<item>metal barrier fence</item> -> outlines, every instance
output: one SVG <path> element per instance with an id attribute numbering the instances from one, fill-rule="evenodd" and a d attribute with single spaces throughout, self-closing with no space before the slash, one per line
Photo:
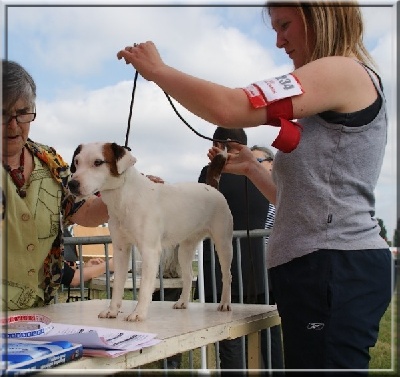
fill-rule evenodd
<path id="1" fill-rule="evenodd" d="M 84 266 L 82 249 L 83 245 L 104 245 L 104 257 L 106 260 L 106 297 L 111 299 L 110 272 L 108 261 L 109 256 L 109 246 L 112 242 L 110 236 L 91 236 L 89 237 L 65 237 L 63 242 L 67 245 L 74 245 L 78 247 L 79 265 Z M 256 229 L 248 232 L 245 230 L 237 230 L 233 232 L 233 240 L 236 244 L 236 253 L 239 281 L 239 302 L 242 303 L 244 298 L 241 265 L 242 252 L 240 240 L 247 237 L 254 238 L 263 238 L 264 249 L 263 250 L 263 260 L 266 261 L 267 247 L 265 237 L 270 235 L 272 229 Z M 203 243 L 201 242 L 197 248 L 195 261 L 197 261 L 198 273 L 199 301 L 204 303 L 204 284 L 203 261 Z M 136 288 L 136 266 L 135 249 L 133 246 L 132 251 L 132 284 L 133 300 L 136 300 L 137 289 Z M 211 263 L 213 272 L 212 277 L 212 285 L 214 301 L 216 303 L 216 298 L 215 253 L 211 253 Z M 265 302 L 268 303 L 269 299 L 268 273 L 265 264 L 265 273 L 264 277 L 265 287 Z M 80 267 L 80 288 L 79 286 L 81 300 L 84 300 L 84 294 L 85 290 L 83 274 L 83 269 Z M 164 300 L 164 295 L 162 266 L 160 266 L 159 274 L 160 284 L 160 300 Z M 205 368 L 206 363 L 205 348 L 202 347 L 201 365 Z M 217 369 L 219 364 L 219 351 L 218 344 L 216 344 L 215 351 Z M 268 328 L 267 335 L 268 348 L 269 354 L 271 349 L 270 338 L 270 331 Z M 245 337 L 242 338 L 243 350 L 243 360 L 246 360 L 245 349 Z M 190 354 L 191 365 L 193 369 L 193 359 Z M 271 360 L 270 354 L 267 360 Z M 272 367 L 268 364 L 267 368 Z"/>
<path id="2" fill-rule="evenodd" d="M 109 246 L 112 242 L 110 236 L 92 236 L 88 237 L 65 237 L 63 242 L 67 245 L 74 245 L 78 247 L 79 265 L 83 266 L 83 254 L 82 249 L 83 245 L 104 245 L 104 256 L 106 260 L 106 275 L 108 284 L 106 286 L 107 298 L 111 298 L 111 291 L 109 281 L 109 271 L 108 258 L 110 257 L 109 250 Z M 241 261 L 242 253 L 240 240 L 248 236 L 251 238 L 257 238 L 269 236 L 271 232 L 271 229 L 257 229 L 249 231 L 249 235 L 246 230 L 237 230 L 233 232 L 233 240 L 236 242 L 237 252 L 236 256 L 239 269 L 238 273 L 240 277 L 242 276 L 241 267 Z M 195 259 L 198 263 L 198 273 L 200 302 L 204 302 L 204 294 L 202 252 L 202 243 L 200 243 L 197 250 L 197 258 Z M 269 302 L 267 271 L 265 268 L 265 294 L 266 292 L 265 302 Z M 83 270 L 80 269 L 80 288 L 82 298 L 84 293 Z M 132 274 L 135 275 L 136 269 L 135 253 L 133 247 L 132 254 Z M 243 284 L 240 278 L 239 280 L 239 288 L 240 302 L 243 302 Z M 213 284 L 214 298 L 216 295 L 215 272 L 212 278 Z M 215 271 L 215 254 L 212 254 L 212 267 Z M 161 272 L 160 275 L 160 288 L 162 289 L 163 280 Z M 264 250 L 264 260 L 266 260 L 266 255 L 267 249 L 265 245 Z M 136 279 L 133 278 L 133 284 L 135 284 Z M 137 289 L 134 285 L 132 289 Z"/>

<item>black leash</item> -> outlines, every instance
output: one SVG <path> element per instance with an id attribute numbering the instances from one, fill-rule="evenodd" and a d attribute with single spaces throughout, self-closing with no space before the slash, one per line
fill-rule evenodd
<path id="1" fill-rule="evenodd" d="M 169 102 L 175 113 L 184 124 L 192 131 L 198 136 L 205 139 L 214 142 L 225 143 L 228 141 L 226 140 L 214 139 L 204 135 L 195 130 L 182 116 L 178 111 L 172 101 L 169 95 L 164 91 L 164 95 L 165 94 Z M 138 76 L 138 71 L 135 71 L 134 81 L 131 98 L 130 108 L 129 112 L 127 130 L 125 140 L 125 148 L 129 149 L 128 144 L 128 140 L 131 127 L 131 123 L 133 108 Z M 241 144 L 241 142 L 233 139 L 229 142 L 235 142 Z"/>
<path id="2" fill-rule="evenodd" d="M 134 100 L 135 96 L 137 82 L 138 76 L 138 71 L 136 71 L 135 74 L 134 81 L 131 98 L 130 108 L 129 112 L 127 130 L 125 140 L 125 148 L 129 149 L 128 144 L 128 139 L 130 131 L 131 125 L 131 121 L 132 117 Z"/>

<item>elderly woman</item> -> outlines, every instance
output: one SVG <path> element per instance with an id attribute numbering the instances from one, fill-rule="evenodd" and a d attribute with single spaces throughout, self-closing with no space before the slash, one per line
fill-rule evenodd
<path id="1" fill-rule="evenodd" d="M 2 60 L 2 172 L 3 218 L 2 253 L 2 310 L 25 309 L 50 303 L 61 282 L 63 263 L 62 252 L 63 248 L 62 235 L 63 226 L 73 223 L 77 223 L 84 226 L 96 226 L 108 221 L 107 208 L 100 198 L 95 195 L 77 203 L 67 190 L 67 182 L 69 175 L 69 168 L 60 155 L 52 148 L 29 139 L 30 126 L 36 116 L 35 104 L 36 94 L 36 85 L 29 73 L 16 62 Z"/>

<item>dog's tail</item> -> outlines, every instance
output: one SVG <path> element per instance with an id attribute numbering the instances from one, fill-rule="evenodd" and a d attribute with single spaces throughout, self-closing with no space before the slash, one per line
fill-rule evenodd
<path id="1" fill-rule="evenodd" d="M 226 162 L 227 158 L 227 150 L 225 147 L 225 149 L 216 155 L 212 160 L 208 166 L 206 176 L 206 184 L 207 184 L 219 190 L 219 183 L 223 168 Z"/>

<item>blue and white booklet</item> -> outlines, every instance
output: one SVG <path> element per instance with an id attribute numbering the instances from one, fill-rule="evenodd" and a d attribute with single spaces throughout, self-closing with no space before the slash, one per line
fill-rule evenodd
<path id="1" fill-rule="evenodd" d="M 108 328 L 53 323 L 49 317 L 39 314 L 19 314 L 6 317 L 0 317 L 0 322 L 2 326 L 1 339 L 4 344 L 8 344 L 14 347 L 18 344 L 18 340 L 23 340 L 22 344 L 26 344 L 27 340 L 35 342 L 37 341 L 60 346 L 65 345 L 65 349 L 75 345 L 82 345 L 83 349 L 83 356 L 115 357 L 158 344 L 162 340 L 156 339 L 156 334 Z M 7 362 L 11 363 L 13 361 L 4 356 L 11 353 L 5 348 L 3 348 L 2 357 L 2 363 Z"/>
<path id="2" fill-rule="evenodd" d="M 2 339 L 1 366 L 2 376 L 13 376 L 36 372 L 38 370 L 51 368 L 82 357 L 83 353 L 83 348 L 81 344 L 75 344 L 68 341 L 44 341 L 25 339 Z"/>

